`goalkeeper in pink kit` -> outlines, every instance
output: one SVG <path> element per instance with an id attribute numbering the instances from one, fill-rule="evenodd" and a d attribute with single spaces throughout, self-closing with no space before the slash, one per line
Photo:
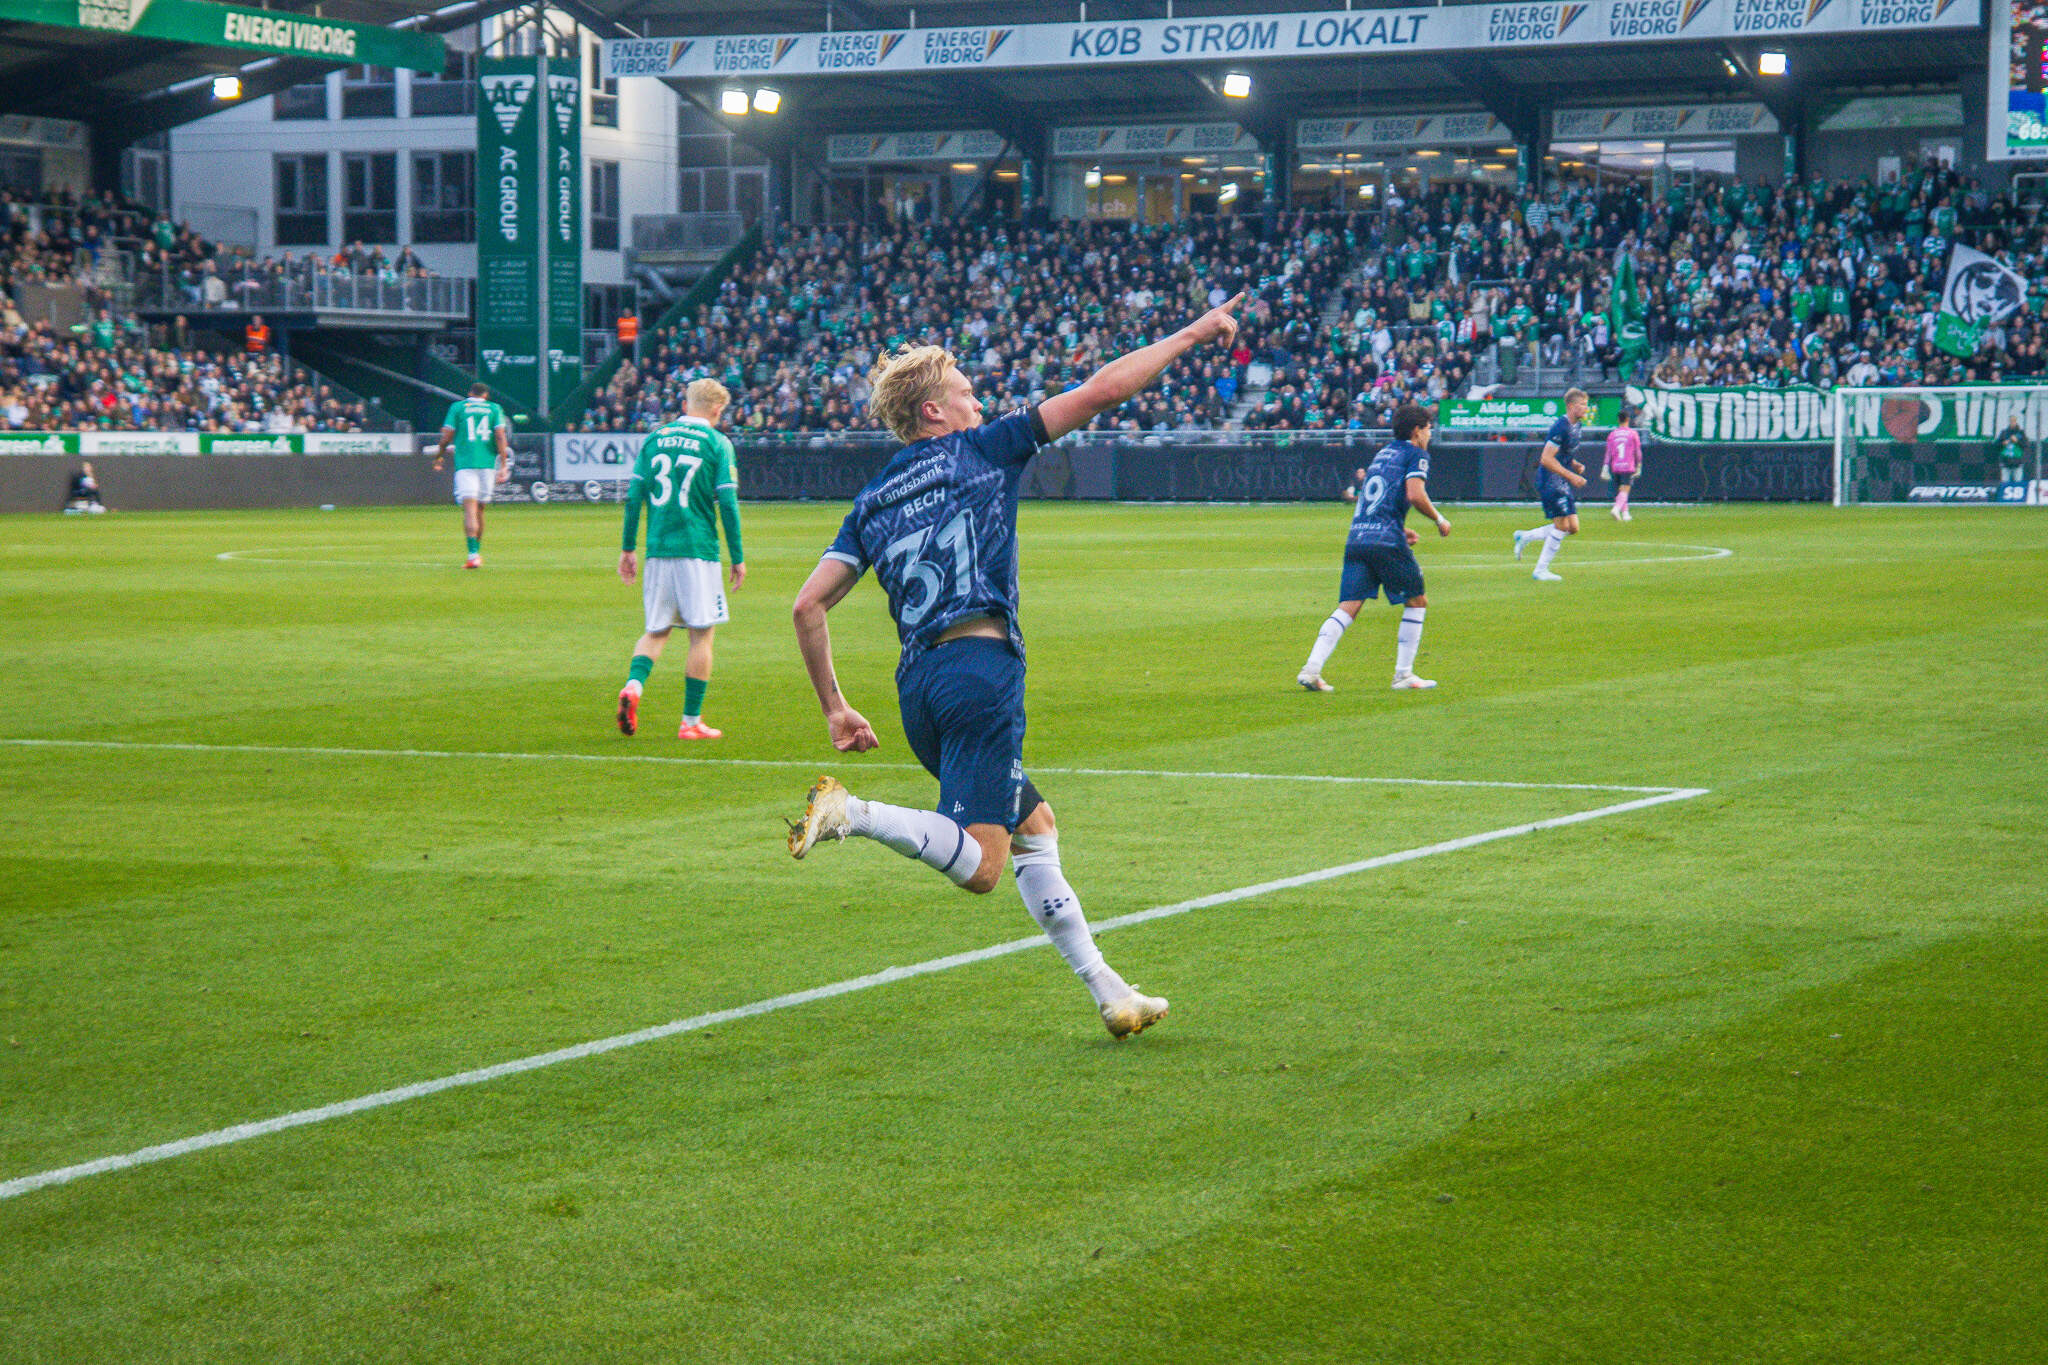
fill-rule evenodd
<path id="1" fill-rule="evenodd" d="M 1633 426 L 1633 412 L 1625 407 L 1606 441 L 1603 474 L 1615 491 L 1611 513 L 1617 521 L 1632 521 L 1628 503 L 1633 480 L 1640 472 L 1642 460 L 1640 434 Z"/>

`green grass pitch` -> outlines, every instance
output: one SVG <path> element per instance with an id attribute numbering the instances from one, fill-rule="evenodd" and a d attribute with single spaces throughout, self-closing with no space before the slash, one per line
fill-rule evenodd
<path id="1" fill-rule="evenodd" d="M 1420 667 L 1438 691 L 1389 692 L 1395 613 L 1371 604 L 1310 696 L 1292 680 L 1337 585 L 1341 508 L 1027 505 L 1021 518 L 1033 768 L 1060 817 L 1066 866 L 1094 922 L 1637 799 L 1602 787 L 1705 788 L 1705 794 L 1266 892 L 1103 933 L 1110 962 L 1174 1004 L 1160 1028 L 1117 1045 L 1049 947 L 1021 951 L 0 1199 L 0 1361 L 31 1362 L 1251 1362 L 2038 1361 L 2048 1259 L 2048 748 L 2048 518 L 2027 509 L 1653 508 L 1620 526 L 1594 508 L 1545 586 L 1506 553 L 1533 508 L 1452 508 L 1453 538 L 1420 546 L 1432 598 Z M 894 716 L 894 640 L 871 582 L 833 614 L 841 678 L 885 743 L 863 759 L 832 756 L 795 651 L 787 607 L 844 508 L 749 506 L 750 577 L 724 630 L 706 716 L 728 739 L 680 745 L 681 650 L 654 672 L 637 739 L 612 729 L 639 601 L 615 576 L 615 509 L 494 509 L 481 573 L 463 573 L 454 509 L 0 519 L 0 1183 L 1031 936 L 1013 887 L 972 899 L 871 843 L 830 846 L 794 865 L 780 834 L 817 770 L 886 800 L 930 802 Z M 1534 784 L 1259 781 L 1240 773 Z"/>

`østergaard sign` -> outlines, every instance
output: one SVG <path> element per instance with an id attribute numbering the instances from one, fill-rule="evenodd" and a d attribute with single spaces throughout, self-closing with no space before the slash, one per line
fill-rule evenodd
<path id="1" fill-rule="evenodd" d="M 1973 28 L 1979 23 L 1976 0 L 1539 0 L 1535 2 L 1122 21 L 610 40 L 604 43 L 605 75 L 704 78 L 1170 63 L 1206 59 L 1325 57 L 1373 52 L 1434 51 L 1818 34 L 1862 34 L 1934 28 Z"/>
<path id="2" fill-rule="evenodd" d="M 244 49 L 273 55 L 438 72 L 445 66 L 445 45 L 439 36 L 292 13 L 233 7 L 196 0 L 0 0 L 0 20 L 70 28 L 80 28 L 198 45 Z"/>

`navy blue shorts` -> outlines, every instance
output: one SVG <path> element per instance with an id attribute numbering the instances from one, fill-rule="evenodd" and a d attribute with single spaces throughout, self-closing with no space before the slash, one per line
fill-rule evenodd
<path id="1" fill-rule="evenodd" d="M 1005 641 L 968 636 L 939 645 L 916 662 L 899 680 L 899 706 L 906 737 L 919 762 L 940 781 L 938 811 L 964 825 L 983 823 L 1014 829 L 1026 811 L 1021 810 L 1026 782 L 1020 758 L 1026 726 L 1024 702 L 1025 665 Z"/>
<path id="2" fill-rule="evenodd" d="M 1552 519 L 1576 515 L 1576 505 L 1574 492 L 1568 485 L 1555 488 L 1539 484 L 1539 489 L 1544 515 Z"/>
<path id="3" fill-rule="evenodd" d="M 1411 548 L 1405 544 L 1396 545 L 1374 544 L 1347 544 L 1340 584 L 1339 602 L 1372 599 L 1383 590 L 1389 605 L 1400 606 L 1410 599 L 1424 594 L 1424 578 Z"/>

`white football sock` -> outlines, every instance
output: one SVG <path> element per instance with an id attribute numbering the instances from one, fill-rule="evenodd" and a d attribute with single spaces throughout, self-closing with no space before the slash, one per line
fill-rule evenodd
<path id="1" fill-rule="evenodd" d="M 643 683 L 638 679 L 629 679 L 622 690 L 636 697 L 643 695 Z"/>
<path id="2" fill-rule="evenodd" d="M 1545 542 L 1536 565 L 1537 572 L 1546 571 L 1567 537 L 1568 533 L 1553 526 L 1546 530 Z"/>
<path id="3" fill-rule="evenodd" d="M 1353 621 L 1352 617 L 1339 608 L 1333 611 L 1320 627 L 1312 650 L 1302 670 L 1304 674 L 1319 675 L 1322 668 Z"/>
<path id="4" fill-rule="evenodd" d="M 1083 982 L 1098 1005 L 1124 998 L 1132 992 L 1128 984 L 1105 962 L 1094 943 L 1077 895 L 1065 878 L 1060 864 L 1056 834 L 1012 836 L 1013 861 L 1019 893 L 1028 911 Z"/>
<path id="5" fill-rule="evenodd" d="M 1411 674 L 1422 634 L 1426 608 L 1412 607 L 1404 610 L 1397 633 L 1397 649 L 1395 673 L 1397 677 Z"/>
<path id="6" fill-rule="evenodd" d="M 847 811 L 850 833 L 875 840 L 907 857 L 915 859 L 941 872 L 957 885 L 964 885 L 980 867 L 982 856 L 980 845 L 960 824 L 935 811 L 906 808 L 848 796 Z"/>
<path id="7" fill-rule="evenodd" d="M 1541 526 L 1527 530 L 1515 532 L 1516 538 L 1522 540 L 1532 539 L 1547 535 L 1554 527 L 1547 523 Z"/>

